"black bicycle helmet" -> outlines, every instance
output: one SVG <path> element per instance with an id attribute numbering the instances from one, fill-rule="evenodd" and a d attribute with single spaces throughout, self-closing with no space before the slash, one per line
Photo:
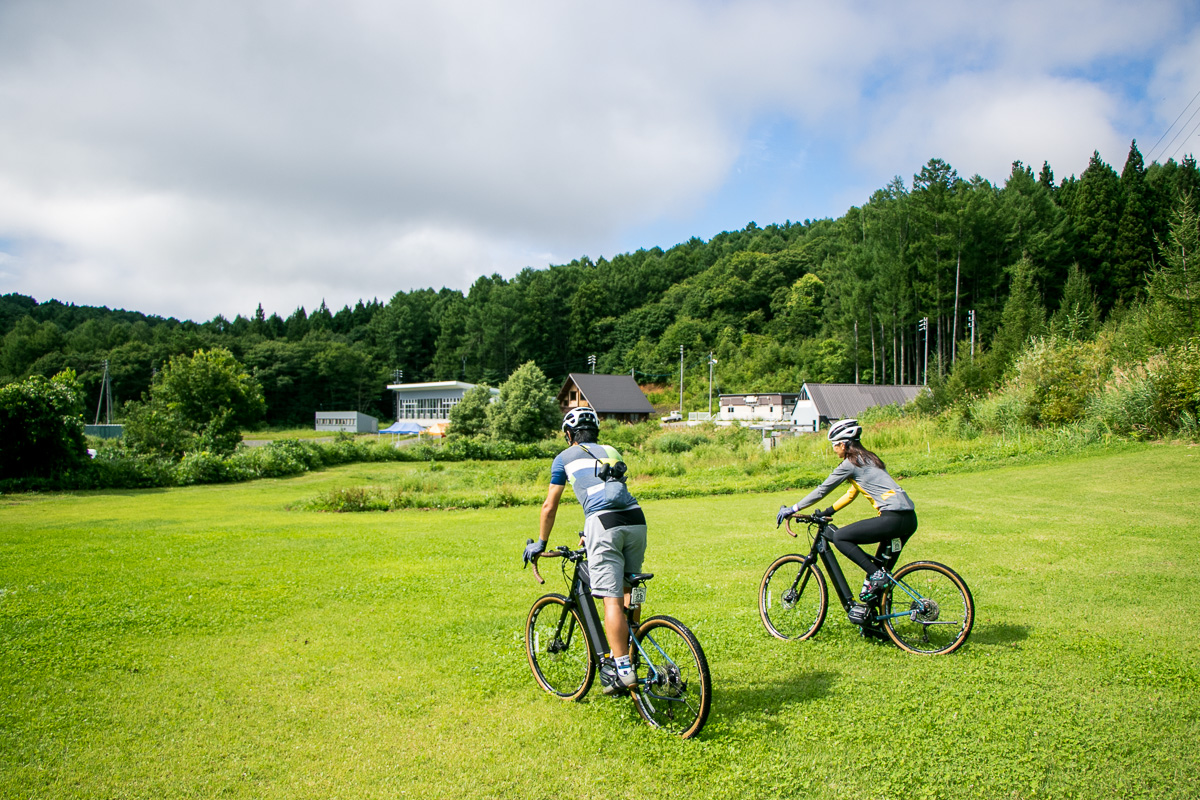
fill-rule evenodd
<path id="1" fill-rule="evenodd" d="M 845 442 L 859 439 L 862 432 L 862 428 L 858 423 L 856 419 L 843 419 L 832 424 L 828 433 L 828 438 L 831 443 Z"/>
<path id="2" fill-rule="evenodd" d="M 565 433 L 582 428 L 599 429 L 599 419 L 596 413 L 592 408 L 584 406 L 571 409 L 564 417 L 561 428 Z"/>

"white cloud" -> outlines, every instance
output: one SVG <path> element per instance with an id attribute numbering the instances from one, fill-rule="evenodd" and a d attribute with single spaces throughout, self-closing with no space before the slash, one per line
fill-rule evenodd
<path id="1" fill-rule="evenodd" d="M 861 144 L 858 156 L 881 169 L 903 165 L 910 167 L 908 174 L 917 171 L 929 158 L 938 157 L 952 164 L 965 179 L 977 173 L 995 182 L 1003 182 L 1014 160 L 1020 160 L 1037 170 L 1048 160 L 1058 177 L 1082 173 L 1094 149 L 1108 160 L 1123 164 L 1128 142 L 1115 126 L 1116 99 L 1095 85 L 1082 81 L 1052 79 L 1013 81 L 1000 75 L 969 75 L 954 78 L 928 93 L 922 103 L 882 108 L 873 128 L 876 132 Z"/>
<path id="2" fill-rule="evenodd" d="M 1195 39 L 1175 41 L 1182 3 L 1136 7 L 1114 2 L 1014 2 L 972 6 L 948 2 L 902 5 L 667 0 L 653 5 L 622 0 L 587 7 L 542 0 L 496 4 L 468 0 L 428 3 L 357 0 L 333 6 L 276 0 L 229 0 L 200 4 L 13 0 L 0 6 L 0 242 L 9 241 L 0 290 L 200 318 L 250 312 L 260 300 L 269 311 L 341 303 L 423 286 L 464 288 L 480 273 L 513 274 L 523 267 L 609 252 L 624 231 L 716 208 L 736 227 L 756 214 L 717 195 L 737 163 L 796 163 L 796 153 L 748 158 L 749 133 L 764 116 L 788 119 L 813 138 L 799 163 L 835 159 L 843 182 L 810 190 L 858 203 L 895 173 L 909 174 L 934 155 L 969 173 L 1002 179 L 1015 157 L 1037 166 L 1047 158 L 1060 176 L 1080 170 L 1093 149 L 1120 163 L 1128 143 L 1131 112 L 1124 88 L 1099 75 L 1115 60 L 1151 59 L 1166 50 L 1155 81 L 1177 95 L 1195 76 Z"/>

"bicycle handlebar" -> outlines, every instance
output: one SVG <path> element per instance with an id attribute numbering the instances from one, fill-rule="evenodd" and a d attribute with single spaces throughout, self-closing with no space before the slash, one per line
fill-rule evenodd
<path id="1" fill-rule="evenodd" d="M 538 569 L 537 562 L 539 558 L 568 558 L 572 560 L 576 560 L 587 551 L 583 549 L 572 551 L 567 545 L 562 545 L 557 548 L 535 555 L 531 559 L 532 572 L 540 585 L 545 583 Z"/>
<path id="2" fill-rule="evenodd" d="M 798 537 L 797 533 L 792 531 L 790 524 L 793 519 L 802 522 L 812 524 L 816 524 L 824 526 L 830 522 L 832 518 L 824 516 L 818 513 L 811 514 L 796 514 L 785 518 L 785 529 L 788 534 L 794 538 Z"/>

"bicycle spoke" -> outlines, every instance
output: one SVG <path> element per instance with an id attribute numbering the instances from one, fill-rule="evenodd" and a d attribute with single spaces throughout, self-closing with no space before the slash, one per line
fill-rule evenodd
<path id="1" fill-rule="evenodd" d="M 910 652 L 924 654 L 949 653 L 960 647 L 970 633 L 974 617 L 973 599 L 965 583 L 953 570 L 935 562 L 914 562 L 903 567 L 894 574 L 894 583 L 885 594 L 880 618 L 890 638 L 901 648 Z"/>

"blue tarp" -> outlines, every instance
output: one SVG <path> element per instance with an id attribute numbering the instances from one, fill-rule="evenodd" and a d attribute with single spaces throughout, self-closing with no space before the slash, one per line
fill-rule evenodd
<path id="1" fill-rule="evenodd" d="M 380 430 L 379 433 L 404 434 L 420 434 L 424 429 L 424 427 L 414 422 L 408 421 L 398 421 L 387 428 Z"/>

